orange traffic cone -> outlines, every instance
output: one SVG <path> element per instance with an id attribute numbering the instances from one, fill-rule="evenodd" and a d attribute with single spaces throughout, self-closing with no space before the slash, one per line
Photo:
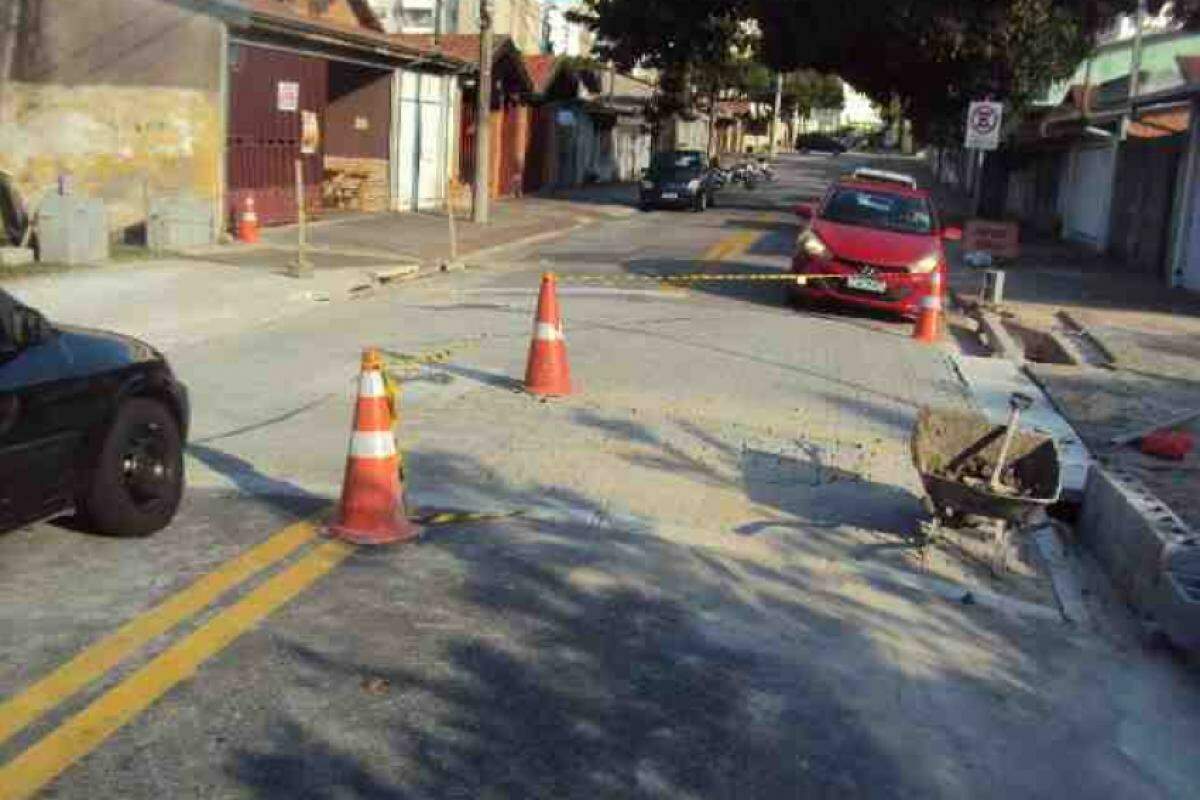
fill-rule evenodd
<path id="1" fill-rule="evenodd" d="M 418 538 L 422 530 L 407 518 L 400 462 L 393 433 L 393 413 L 384 379 L 382 362 L 377 350 L 364 350 L 358 399 L 337 522 L 329 527 L 328 534 L 332 537 L 357 544 L 380 545 L 408 541 Z"/>
<path id="2" fill-rule="evenodd" d="M 912 338 L 923 343 L 935 343 L 940 339 L 942 320 L 942 301 L 941 278 L 940 272 L 934 271 L 931 278 L 931 287 L 928 295 L 922 298 L 919 313 Z"/>
<path id="3" fill-rule="evenodd" d="M 556 276 L 551 272 L 543 276 L 526 373 L 525 386 L 527 391 L 537 396 L 566 396 L 572 393 L 571 381 L 562 321 L 557 299 Z"/>
<path id="4" fill-rule="evenodd" d="M 258 219 L 253 195 L 248 195 L 244 201 L 243 210 L 239 217 L 237 229 L 237 236 L 240 241 L 251 244 L 259 242 L 259 234 Z"/>

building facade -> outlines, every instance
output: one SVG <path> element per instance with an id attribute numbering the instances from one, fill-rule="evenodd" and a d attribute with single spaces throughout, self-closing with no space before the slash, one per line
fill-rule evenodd
<path id="1" fill-rule="evenodd" d="M 568 19 L 568 13 L 581 7 L 577 0 L 546 0 L 543 13 L 543 37 L 542 48 L 544 52 L 560 56 L 577 57 L 586 57 L 591 53 L 594 42 L 594 34 L 585 26 Z"/>
<path id="2" fill-rule="evenodd" d="M 541 51 L 543 9 L 541 0 L 491 0 L 494 33 L 509 36 L 520 53 L 535 54 Z M 458 0 L 453 32 L 463 34 L 478 34 L 480 30 L 480 0 Z"/>
<path id="3" fill-rule="evenodd" d="M 111 235 L 128 239 L 149 227 L 151 208 L 164 203 L 209 211 L 204 215 L 214 237 L 229 229 L 250 198 L 265 225 L 297 218 L 300 188 L 307 210 L 373 211 L 427 205 L 444 199 L 458 77 L 473 71 L 471 64 L 439 52 L 399 44 L 386 34 L 364 0 L 331 0 L 318 6 L 301 0 L 216 0 L 183 4 L 166 0 L 98 0 L 85 4 L 21 0 L 17 46 L 10 60 L 9 78 L 0 89 L 0 165 L 32 206 L 62 183 L 77 193 L 103 201 Z"/>

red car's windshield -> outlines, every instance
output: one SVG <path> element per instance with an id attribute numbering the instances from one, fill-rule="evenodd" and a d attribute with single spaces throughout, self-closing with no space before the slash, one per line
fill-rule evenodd
<path id="1" fill-rule="evenodd" d="M 934 227 L 933 213 L 928 201 L 919 197 L 908 197 L 890 193 L 856 188 L 842 188 L 835 190 L 823 209 L 822 218 L 832 222 L 913 234 L 932 234 Z"/>

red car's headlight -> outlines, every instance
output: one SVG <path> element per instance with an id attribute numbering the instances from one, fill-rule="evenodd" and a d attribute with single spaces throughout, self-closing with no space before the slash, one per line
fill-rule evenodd
<path id="1" fill-rule="evenodd" d="M 914 274 L 928 274 L 933 272 L 938 266 L 940 262 L 940 254 L 935 251 L 923 257 L 909 266 L 908 271 Z"/>
<path id="2" fill-rule="evenodd" d="M 809 257 L 818 260 L 825 260 L 832 257 L 832 253 L 819 236 L 810 230 L 807 230 L 800 235 L 797 242 L 798 248 Z"/>

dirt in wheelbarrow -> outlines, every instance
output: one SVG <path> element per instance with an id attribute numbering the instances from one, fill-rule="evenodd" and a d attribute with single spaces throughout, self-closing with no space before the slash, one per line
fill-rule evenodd
<path id="1" fill-rule="evenodd" d="M 969 460 L 951 470 L 934 471 L 935 475 L 957 482 L 974 489 L 1012 497 L 1036 497 L 1038 486 L 1023 479 L 1011 465 L 1002 472 L 999 486 L 991 487 L 993 464 L 984 458 L 978 457 Z"/>

